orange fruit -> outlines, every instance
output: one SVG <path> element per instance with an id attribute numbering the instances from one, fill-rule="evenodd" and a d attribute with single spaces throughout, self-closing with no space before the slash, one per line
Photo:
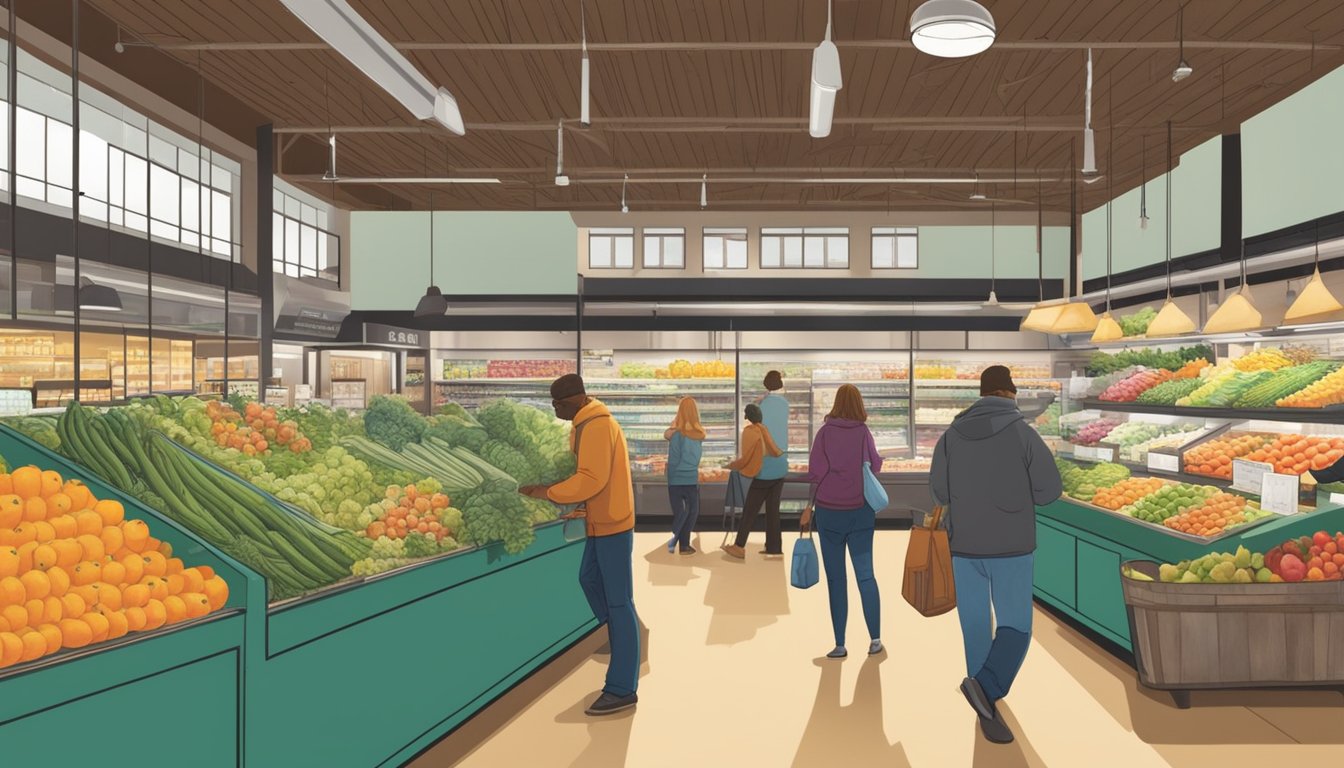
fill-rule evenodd
<path id="1" fill-rule="evenodd" d="M 170 556 L 170 553 L 163 552 L 164 542 L 151 536 L 146 541 L 142 550 L 142 552 L 159 552 L 166 558 Z"/>
<path id="2" fill-rule="evenodd" d="M 124 506 L 118 501 L 110 499 L 106 499 L 97 502 L 93 507 L 93 510 L 100 515 L 104 526 L 114 526 L 124 522 Z"/>
<path id="3" fill-rule="evenodd" d="M 46 470 L 41 472 L 41 489 L 40 493 L 42 497 L 47 498 L 52 496 L 61 491 L 63 482 L 60 474 L 53 470 Z"/>
<path id="4" fill-rule="evenodd" d="M 64 607 L 62 598 L 54 596 L 49 596 L 44 600 L 43 615 L 45 623 L 53 623 L 60 620 L 63 615 Z"/>
<path id="5" fill-rule="evenodd" d="M 47 506 L 45 500 L 37 495 L 26 499 L 24 513 L 23 517 L 25 521 L 34 521 L 45 520 L 47 513 Z"/>
<path id="6" fill-rule="evenodd" d="M 204 583 L 205 579 L 202 576 L 198 568 L 187 568 L 182 571 L 182 575 L 184 582 L 183 591 L 190 593 L 203 593 Z"/>
<path id="7" fill-rule="evenodd" d="M 46 654 L 47 643 L 43 635 L 35 630 L 30 629 L 20 636 L 23 643 L 23 653 L 21 657 L 21 661 L 31 661 L 37 659 Z"/>
<path id="8" fill-rule="evenodd" d="M 23 605 L 10 605 L 0 610 L 0 613 L 10 626 L 12 631 L 17 632 L 28 625 L 28 613 L 26 609 Z"/>
<path id="9" fill-rule="evenodd" d="M 150 539 L 151 543 L 155 545 L 153 548 L 160 552 L 166 558 L 171 559 L 173 556 L 173 549 L 171 543 L 166 541 L 162 541 L 155 539 Z"/>
<path id="10" fill-rule="evenodd" d="M 146 613 L 143 607 L 134 607 L 126 608 L 123 612 L 127 620 L 129 632 L 141 631 L 145 628 L 147 621 Z"/>
<path id="11" fill-rule="evenodd" d="M 13 494 L 13 487 L 12 478 L 9 473 L 0 473 L 0 495 Z"/>
<path id="12" fill-rule="evenodd" d="M 162 601 L 167 615 L 166 622 L 170 624 L 176 623 L 185 619 L 187 611 L 186 604 L 180 596 L 176 595 L 170 595 Z"/>
<path id="13" fill-rule="evenodd" d="M 199 565 L 195 568 L 201 575 L 204 580 L 209 580 L 215 576 L 215 572 L 212 567 L 205 565 Z"/>
<path id="14" fill-rule="evenodd" d="M 162 601 L 155 599 L 151 599 L 143 609 L 146 620 L 144 627 L 145 631 L 152 631 L 164 625 L 167 620 L 167 611 L 165 605 Z"/>
<path id="15" fill-rule="evenodd" d="M 25 500 L 34 497 L 41 496 L 42 480 L 41 472 L 37 467 L 29 465 L 15 470 L 11 474 L 13 492 Z"/>
<path id="16" fill-rule="evenodd" d="M 71 568 L 80 562 L 83 556 L 83 549 L 73 538 L 58 538 L 51 543 L 51 547 L 55 550 L 57 558 L 57 565 L 62 568 Z"/>
<path id="17" fill-rule="evenodd" d="M 85 611 L 90 610 L 98 603 L 98 591 L 94 583 L 72 587 L 69 594 L 74 594 L 80 597 L 88 607 Z"/>
<path id="18" fill-rule="evenodd" d="M 0 547 L 0 578 L 16 576 L 18 574 L 19 560 L 17 549 L 12 546 Z"/>
<path id="19" fill-rule="evenodd" d="M 129 620 L 124 612 L 114 611 L 106 614 L 109 624 L 109 630 L 108 639 L 111 640 L 119 638 L 126 635 L 129 631 Z"/>
<path id="20" fill-rule="evenodd" d="M 184 593 L 181 597 L 186 607 L 186 618 L 193 619 L 205 615 L 211 610 L 209 600 L 205 594 L 196 592 Z"/>
<path id="21" fill-rule="evenodd" d="M 36 540 L 36 528 L 29 522 L 23 522 L 13 528 L 9 543 L 17 546 Z"/>
<path id="22" fill-rule="evenodd" d="M 24 608 L 27 613 L 27 626 L 35 628 L 38 625 L 44 622 L 46 605 L 44 599 L 30 599 L 25 603 Z"/>
<path id="23" fill-rule="evenodd" d="M 0 667 L 6 667 L 18 663 L 22 655 L 24 645 L 20 638 L 12 631 L 0 632 Z"/>
<path id="24" fill-rule="evenodd" d="M 32 569 L 33 554 L 38 546 L 38 542 L 30 540 L 17 546 L 17 550 L 20 561 L 19 573 L 21 574 Z"/>
<path id="25" fill-rule="evenodd" d="M 95 611 L 90 611 L 80 617 L 82 621 L 86 622 L 89 626 L 92 632 L 92 642 L 101 642 L 107 639 L 109 628 L 109 620 L 103 615 Z"/>
<path id="26" fill-rule="evenodd" d="M 77 522 L 75 516 L 71 514 L 64 514 L 51 517 L 46 521 L 51 525 L 55 533 L 56 539 L 69 539 L 79 535 Z"/>
<path id="27" fill-rule="evenodd" d="M 91 493 L 81 480 L 76 479 L 72 479 L 65 482 L 62 490 L 71 499 L 71 509 L 78 511 L 91 507 L 95 501 Z"/>
<path id="28" fill-rule="evenodd" d="M 62 635 L 58 627 L 51 623 L 45 623 L 37 627 L 38 634 L 41 635 L 46 642 L 46 649 L 44 655 L 55 653 L 62 647 Z"/>
<path id="29" fill-rule="evenodd" d="M 100 538 L 103 544 L 105 553 L 111 554 L 123 548 L 124 544 L 124 535 L 122 529 L 117 526 L 106 526 L 101 530 Z"/>
<path id="30" fill-rule="evenodd" d="M 74 568 L 71 577 L 72 582 L 76 587 L 81 587 L 93 584 L 101 579 L 101 567 L 99 563 L 86 560 L 77 564 Z"/>
<path id="31" fill-rule="evenodd" d="M 47 498 L 47 506 L 50 515 L 63 515 L 72 511 L 73 507 L 73 503 L 69 496 L 62 492 L 58 492 Z"/>
<path id="32" fill-rule="evenodd" d="M 30 570 L 18 578 L 25 588 L 28 600 L 45 598 L 50 593 L 51 587 L 50 580 L 43 571 L 35 570 Z"/>
<path id="33" fill-rule="evenodd" d="M 56 538 L 55 528 L 50 523 L 44 520 L 40 520 L 32 522 L 35 532 L 35 541 L 41 544 L 49 543 Z"/>
<path id="34" fill-rule="evenodd" d="M 63 618 L 58 625 L 61 632 L 63 645 L 67 648 L 81 648 L 92 642 L 93 630 L 89 623 L 81 618 Z"/>
<path id="35" fill-rule="evenodd" d="M 12 494 L 0 496 L 0 528 L 11 529 L 18 525 L 23 519 L 24 502 L 18 495 Z"/>
<path id="36" fill-rule="evenodd" d="M 102 541 L 97 535 L 89 534 L 77 536 L 75 540 L 81 547 L 83 552 L 83 559 L 89 561 L 100 562 L 104 557 L 106 553 L 106 549 Z"/>
<path id="37" fill-rule="evenodd" d="M 33 564 L 35 569 L 45 572 L 58 564 L 58 555 L 56 549 L 49 544 L 40 544 L 34 551 L 34 560 Z"/>
<path id="38" fill-rule="evenodd" d="M 61 598 L 62 606 L 62 615 L 65 617 L 76 617 L 81 616 L 88 610 L 88 606 L 83 599 L 79 595 L 71 593 Z"/>
<path id="39" fill-rule="evenodd" d="M 123 533 L 125 541 L 127 547 L 134 551 L 139 552 L 143 550 L 149 539 L 149 529 L 147 524 L 141 520 L 131 520 L 126 522 L 123 528 Z"/>
<path id="40" fill-rule="evenodd" d="M 210 603 L 210 611 L 218 610 L 226 604 L 228 599 L 229 589 L 227 584 L 222 577 L 215 575 L 205 581 L 204 588 L 204 592 Z"/>
<path id="41" fill-rule="evenodd" d="M 27 600 L 26 592 L 26 588 L 21 580 L 18 577 L 12 576 L 0 578 L 0 606 L 6 606 L 10 605 L 21 604 Z"/>
<path id="42" fill-rule="evenodd" d="M 77 535 L 99 535 L 103 528 L 102 518 L 95 512 L 91 510 L 84 510 L 79 512 L 74 516 L 77 524 Z"/>
<path id="43" fill-rule="evenodd" d="M 140 583 L 144 575 L 144 560 L 142 555 L 132 553 L 118 560 L 125 568 L 126 572 L 125 579 L 125 583 L 134 584 Z"/>
<path id="44" fill-rule="evenodd" d="M 147 603 L 151 596 L 151 590 L 147 585 L 141 584 L 127 585 L 122 591 L 122 604 L 126 607 L 142 607 Z"/>
<path id="45" fill-rule="evenodd" d="M 181 574 L 185 567 L 183 562 L 181 559 L 172 557 L 165 553 L 165 557 L 167 558 L 166 570 L 166 574 L 170 576 L 176 574 Z"/>
<path id="46" fill-rule="evenodd" d="M 109 611 L 119 611 L 123 606 L 123 597 L 119 587 L 105 583 L 100 583 L 97 585 L 99 598 L 99 606 Z"/>
<path id="47" fill-rule="evenodd" d="M 161 578 L 167 583 L 168 594 L 173 595 L 179 595 L 183 591 L 185 582 L 184 578 L 179 574 L 171 574 Z"/>
<path id="48" fill-rule="evenodd" d="M 156 551 L 149 551 L 144 554 L 145 568 L 145 574 L 155 576 L 165 576 L 167 568 L 167 560 L 162 554 Z"/>
<path id="49" fill-rule="evenodd" d="M 120 562 L 113 560 L 102 565 L 102 578 L 103 582 L 119 587 L 127 583 L 125 566 Z"/>

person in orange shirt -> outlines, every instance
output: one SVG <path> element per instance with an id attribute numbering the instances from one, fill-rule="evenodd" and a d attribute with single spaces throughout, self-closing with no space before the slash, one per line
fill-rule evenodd
<path id="1" fill-rule="evenodd" d="M 752 479 L 736 538 L 734 543 L 723 547 L 723 551 L 730 556 L 739 559 L 745 559 L 745 545 L 765 493 L 764 486 L 755 479 L 761 470 L 765 456 L 777 457 L 782 454 L 767 428 L 762 424 L 763 413 L 759 405 L 752 403 L 745 406 L 744 415 L 749 423 L 742 433 L 740 456 L 728 464 L 728 468 L 739 471 L 743 477 Z M 773 530 L 767 530 L 767 551 L 769 551 L 770 538 L 779 536 L 778 521 L 777 517 L 772 523 Z"/>
<path id="2" fill-rule="evenodd" d="M 606 715 L 636 706 L 640 656 L 638 619 L 633 601 L 633 578 L 632 569 L 634 510 L 633 489 L 627 443 L 620 426 L 603 403 L 587 396 L 581 376 L 567 373 L 551 383 L 552 404 L 557 417 L 574 422 L 570 443 L 577 459 L 577 469 L 571 477 L 549 486 L 523 486 L 520 493 L 564 505 L 582 505 L 567 517 L 586 517 L 587 537 L 579 571 L 579 582 L 596 618 L 607 625 L 611 655 L 603 691 L 597 700 L 585 710 L 587 715 Z"/>

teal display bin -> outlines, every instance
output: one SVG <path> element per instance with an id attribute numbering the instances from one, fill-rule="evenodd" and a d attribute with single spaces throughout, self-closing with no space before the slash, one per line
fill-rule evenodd
<path id="1" fill-rule="evenodd" d="M 303 599 L 273 606 L 265 619 L 250 626 L 264 637 L 248 636 L 246 762 L 250 766 L 336 765 L 363 766 L 399 765 L 452 730 L 512 686 L 595 629 L 597 624 L 576 582 L 583 542 L 566 542 L 561 523 L 538 527 L 536 541 L 522 553 L 507 556 L 500 547 L 467 550 Z"/>
<path id="2" fill-rule="evenodd" d="M 83 649 L 64 651 L 37 661 L 0 670 L 0 750 L 15 766 L 50 762 L 56 745 L 122 745 L 135 753 L 138 766 L 181 765 L 186 754 L 193 766 L 236 766 L 242 762 L 244 749 L 244 698 L 240 690 L 245 660 L 244 641 L 248 615 L 264 615 L 265 588 L 261 578 L 172 522 L 105 483 L 96 476 L 0 424 L 0 452 L 12 466 L 34 465 L 83 480 L 97 498 L 121 501 L 128 517 L 146 520 L 154 536 L 171 544 L 175 555 L 191 565 L 208 565 L 224 577 L 231 591 L 225 608 L 199 619 L 150 632 L 133 633 L 119 639 Z M 125 746 L 137 739 L 147 748 Z"/>
<path id="3" fill-rule="evenodd" d="M 1037 542 L 1034 591 L 1036 598 L 1128 651 L 1132 651 L 1129 623 L 1121 586 L 1120 563 L 1129 560 L 1150 560 L 1160 563 L 1173 563 L 1217 552 L 1231 552 L 1241 545 L 1254 552 L 1264 552 L 1288 539 L 1311 534 L 1318 530 L 1344 530 L 1344 507 L 1322 502 L 1315 511 L 1282 517 L 1247 528 L 1244 533 L 1205 543 L 1189 541 L 1136 521 L 1128 520 L 1064 499 L 1037 509 Z"/>

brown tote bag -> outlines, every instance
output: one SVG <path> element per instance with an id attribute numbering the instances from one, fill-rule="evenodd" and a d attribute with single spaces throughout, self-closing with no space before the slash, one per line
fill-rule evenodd
<path id="1" fill-rule="evenodd" d="M 955 608 L 956 602 L 950 547 L 948 534 L 943 524 L 944 507 L 936 506 L 931 514 L 926 517 L 925 524 L 912 527 L 905 563 L 902 592 L 904 599 L 925 617 L 938 616 Z"/>

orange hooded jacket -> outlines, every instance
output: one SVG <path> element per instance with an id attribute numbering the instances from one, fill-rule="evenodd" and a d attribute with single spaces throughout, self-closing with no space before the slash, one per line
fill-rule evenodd
<path id="1" fill-rule="evenodd" d="M 622 430 L 605 405 L 593 398 L 576 415 L 570 439 L 572 448 L 578 435 L 577 469 L 574 475 L 550 487 L 548 494 L 550 500 L 558 504 L 585 504 L 587 535 L 604 536 L 621 533 L 634 527 L 633 489 L 627 443 Z"/>

